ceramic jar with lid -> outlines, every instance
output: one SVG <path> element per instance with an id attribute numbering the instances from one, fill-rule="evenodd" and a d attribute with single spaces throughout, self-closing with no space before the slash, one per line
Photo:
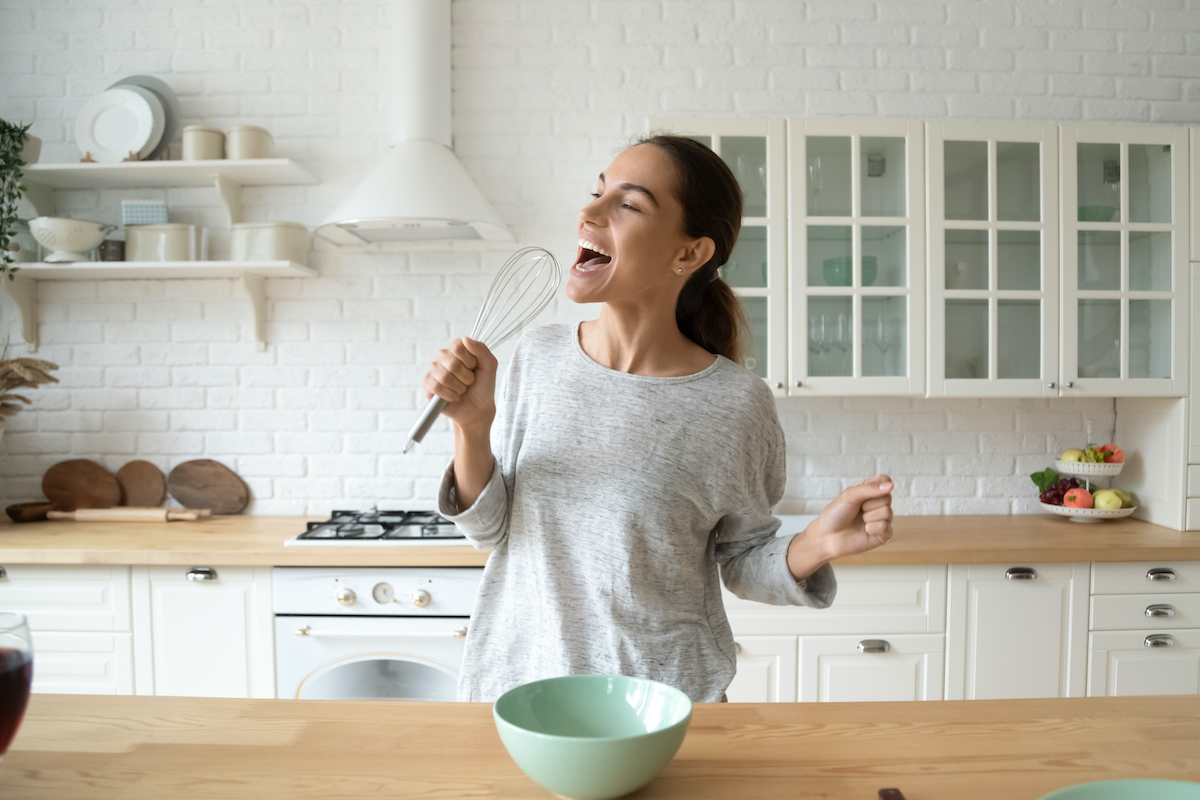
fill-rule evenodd
<path id="1" fill-rule="evenodd" d="M 217 128 L 201 125 L 189 125 L 183 128 L 182 137 L 182 160 L 212 160 L 225 158 L 225 133 Z"/>
<path id="2" fill-rule="evenodd" d="M 265 223 L 239 223 L 231 226 L 231 243 L 232 259 L 236 261 L 266 260 L 271 261 L 291 261 L 306 266 L 309 246 L 309 236 L 306 226 L 296 222 L 267 222 Z"/>
<path id="3" fill-rule="evenodd" d="M 178 223 L 150 225 L 126 225 L 125 261 L 182 261 L 205 260 L 207 255 L 205 230 L 194 225 Z"/>
<path id="4" fill-rule="evenodd" d="M 263 127 L 244 125 L 232 127 L 228 131 L 226 141 L 226 154 L 229 159 L 256 159 L 271 158 L 273 149 L 273 139 L 270 133 Z"/>

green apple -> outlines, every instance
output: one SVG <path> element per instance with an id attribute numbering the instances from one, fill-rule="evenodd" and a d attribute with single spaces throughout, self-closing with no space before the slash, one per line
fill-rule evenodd
<path id="1" fill-rule="evenodd" d="M 1134 505 L 1131 495 L 1123 489 L 1113 488 L 1112 491 L 1120 497 L 1122 501 L 1121 508 L 1132 508 Z"/>
<path id="2" fill-rule="evenodd" d="M 1082 462 L 1084 457 L 1083 451 L 1079 449 L 1068 449 L 1063 452 L 1060 458 L 1061 461 L 1068 462 Z"/>
<path id="3" fill-rule="evenodd" d="M 1093 499 L 1093 507 L 1097 509 L 1106 510 L 1113 510 L 1120 509 L 1123 504 L 1123 500 L 1115 491 L 1108 489 L 1104 489 L 1095 493 Z"/>

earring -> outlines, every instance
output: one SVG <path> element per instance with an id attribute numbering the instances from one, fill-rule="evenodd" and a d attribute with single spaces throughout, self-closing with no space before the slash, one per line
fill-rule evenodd
<path id="1" fill-rule="evenodd" d="M 682 274 L 682 268 L 677 268 L 677 273 Z"/>

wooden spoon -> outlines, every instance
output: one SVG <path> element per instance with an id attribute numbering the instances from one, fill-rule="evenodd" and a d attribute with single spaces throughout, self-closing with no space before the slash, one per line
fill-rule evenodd
<path id="1" fill-rule="evenodd" d="M 18 523 L 42 520 L 47 518 L 47 513 L 57 508 L 54 504 L 47 501 L 32 501 L 14 504 L 6 507 L 6 513 L 13 521 Z"/>
<path id="2" fill-rule="evenodd" d="M 113 474 L 97 463 L 86 459 L 74 459 L 54 465 L 44 475 L 42 489 L 49 501 L 65 512 L 82 508 L 109 508 L 120 504 L 122 495 L 121 485 Z"/>
<path id="3" fill-rule="evenodd" d="M 236 514 L 241 512 L 249 502 L 249 489 L 236 473 L 218 462 L 206 459 L 199 459 L 182 463 L 173 468 L 168 477 L 168 489 L 172 497 L 188 508 L 210 508 L 214 514 Z"/>
<path id="4" fill-rule="evenodd" d="M 123 500 L 122 505 L 136 507 L 151 507 L 161 505 L 166 495 L 166 480 L 161 470 L 153 463 L 143 460 L 136 460 L 126 464 L 119 469 L 116 476 L 123 490 Z"/>

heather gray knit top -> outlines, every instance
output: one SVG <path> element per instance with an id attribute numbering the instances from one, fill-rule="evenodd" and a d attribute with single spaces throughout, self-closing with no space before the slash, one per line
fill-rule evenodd
<path id="1" fill-rule="evenodd" d="M 453 463 L 446 471 L 439 499 L 440 510 L 480 549 L 492 548 L 472 617 L 458 689 L 459 700 L 492 701 L 511 687 L 542 678 L 582 672 L 645 676 L 678 687 L 696 701 L 719 701 L 736 672 L 734 642 L 721 599 L 718 574 L 737 596 L 769 603 L 828 607 L 837 591 L 832 569 L 827 565 L 805 581 L 795 582 L 786 566 L 787 539 L 774 536 L 781 522 L 769 513 L 782 496 L 785 482 L 785 444 L 771 392 L 757 376 L 722 356 L 700 373 L 679 377 L 645 377 L 611 370 L 590 359 L 578 343 L 578 326 L 558 324 L 531 329 L 520 341 L 498 395 L 492 442 L 496 465 L 490 481 L 473 506 L 459 513 L 453 494 Z"/>

